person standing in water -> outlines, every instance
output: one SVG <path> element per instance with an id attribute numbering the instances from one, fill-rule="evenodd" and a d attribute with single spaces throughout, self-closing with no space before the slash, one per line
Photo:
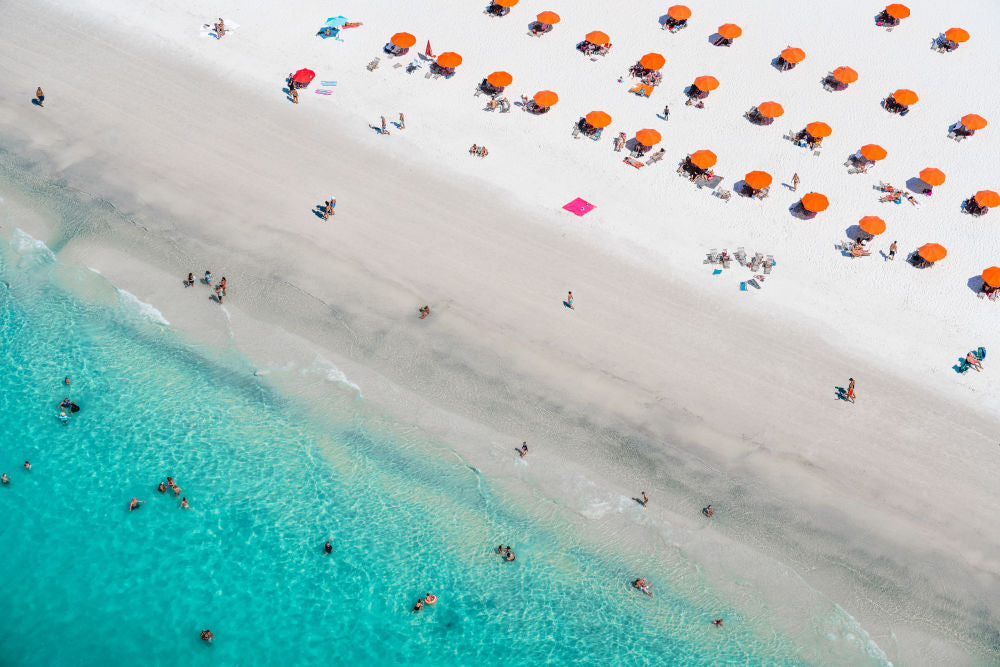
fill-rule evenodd
<path id="1" fill-rule="evenodd" d="M 35 98 L 39 107 L 43 107 L 45 97 L 43 92 L 40 86 L 36 90 Z"/>
<path id="2" fill-rule="evenodd" d="M 25 461 L 23 468 L 27 471 L 30 471 L 31 469 L 31 465 L 29 461 Z"/>
<path id="3" fill-rule="evenodd" d="M 146 503 L 144 501 L 140 501 L 133 497 L 130 503 L 129 508 L 130 512 L 134 510 L 139 508 L 140 504 Z"/>
<path id="4" fill-rule="evenodd" d="M 3 473 L 0 477 L 0 482 L 4 485 L 8 485 L 9 483 L 9 479 L 6 473 Z"/>

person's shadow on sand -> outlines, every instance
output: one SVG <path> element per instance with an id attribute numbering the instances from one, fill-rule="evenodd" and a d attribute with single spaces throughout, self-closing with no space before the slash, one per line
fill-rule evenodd
<path id="1" fill-rule="evenodd" d="M 562 301 L 563 305 L 567 308 L 573 309 L 573 305 L 567 301 Z"/>
<path id="2" fill-rule="evenodd" d="M 646 503 L 643 499 L 634 497 L 631 498 L 641 506 L 645 508 L 646 507 Z"/>
<path id="3" fill-rule="evenodd" d="M 837 386 L 835 389 L 835 400 L 847 401 L 847 391 L 845 388 Z"/>
<path id="4" fill-rule="evenodd" d="M 36 98 L 31 98 L 31 103 L 36 106 L 41 107 L 43 107 L 42 103 Z"/>
<path id="5" fill-rule="evenodd" d="M 325 206 L 321 205 L 316 205 L 312 211 L 319 219 L 324 219 L 325 210 Z"/>

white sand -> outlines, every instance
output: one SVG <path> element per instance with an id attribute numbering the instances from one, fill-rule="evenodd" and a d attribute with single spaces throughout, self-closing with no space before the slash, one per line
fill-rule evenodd
<path id="1" fill-rule="evenodd" d="M 943 12 L 929 0 L 908 2 L 914 14 L 890 34 L 873 26 L 878 4 L 845 2 L 838 11 L 794 12 L 786 2 L 696 5 L 688 29 L 671 35 L 656 24 L 667 7 L 614 9 L 592 0 L 524 1 L 502 20 L 484 16 L 478 3 L 298 3 L 294 11 L 266 1 L 219 7 L 204 15 L 160 1 L 83 0 L 0 6 L 0 124 L 6 144 L 77 188 L 106 196 L 144 228 L 73 239 L 60 259 L 94 267 L 191 335 L 225 344 L 231 336 L 263 368 L 322 353 L 362 387 L 366 398 L 435 434 L 461 441 L 477 427 L 512 441 L 532 440 L 534 466 L 515 473 L 569 493 L 574 476 L 587 475 L 613 496 L 653 487 L 678 503 L 664 515 L 680 526 L 706 501 L 726 509 L 728 538 L 784 561 L 860 620 L 891 658 L 918 663 L 997 659 L 998 619 L 990 614 L 1000 590 L 997 409 L 1000 380 L 988 357 L 985 372 L 957 375 L 950 367 L 974 346 L 994 350 L 1000 306 L 976 299 L 968 281 L 1000 259 L 995 212 L 979 220 L 960 213 L 959 203 L 978 190 L 1000 186 L 995 164 L 1000 125 L 958 144 L 946 138 L 947 127 L 967 112 L 995 121 L 1000 15 L 993 2 L 969 0 Z M 677 161 L 700 147 L 716 151 L 726 187 L 758 168 L 775 176 L 769 199 L 720 201 L 674 174 Z M 451 81 L 406 73 L 380 51 L 391 34 L 402 29 L 440 51 L 457 50 L 465 60 Z M 472 91 L 485 75 L 500 68 L 513 73 L 510 100 L 547 88 L 561 100 L 546 116 L 486 113 Z M 714 278 L 702 261 L 709 247 L 772 253 L 779 263 L 760 291 L 737 290 L 750 273 L 738 266 Z M 897 239 L 902 257 L 847 259 L 833 248 L 860 216 L 883 216 L 889 230 L 870 245 L 878 251 Z M 662 131 L 667 158 L 636 172 L 611 151 L 611 136 L 647 127 Z M 948 180 L 918 207 L 878 203 L 878 180 L 902 185 L 928 165 L 943 169 Z M 650 50 L 665 54 L 664 82 L 648 101 L 627 94 L 629 66 Z M 208 267 L 231 282 L 226 311 L 179 288 L 179 277 Z M 605 442 L 597 426 L 619 427 L 665 443 L 630 460 Z M 818 119 L 834 129 L 818 158 L 780 138 Z M 615 117 L 600 143 L 570 137 L 571 124 L 594 108 Z M 880 143 L 889 155 L 866 175 L 847 175 L 843 160 L 865 143 Z M 701 111 L 683 105 L 682 89 L 703 73 L 722 82 Z M 827 194 L 832 206 L 809 222 L 790 216 L 789 206 L 810 189 Z M 615 47 L 596 63 L 572 48 L 592 28 L 609 32 Z M 293 106 L 281 92 L 285 75 L 301 66 L 316 69 L 317 79 Z M 905 118 L 887 114 L 877 102 L 899 87 L 913 88 L 921 98 Z M 920 272 L 902 260 L 928 240 L 947 246 L 948 258 Z M 950 55 L 929 50 L 931 38 L 953 25 L 967 28 L 973 39 Z M 336 42 L 313 36 L 326 17 L 339 14 L 365 23 Z M 856 68 L 861 79 L 844 92 L 826 93 L 819 80 L 839 64 Z M 750 125 L 741 113 L 771 98 L 786 110 L 770 128 Z M 467 440 L 460 450 L 482 469 L 510 472 L 507 458 L 492 461 L 485 446 Z M 526 26 L 542 8 L 559 12 L 564 20 L 546 37 L 529 38 Z M 707 38 L 723 22 L 738 22 L 745 34 L 729 49 L 710 46 Z M 782 74 L 768 64 L 786 45 L 801 46 L 808 58 Z M 219 14 L 240 27 L 219 42 L 200 31 Z M 309 354 L 279 344 L 266 323 L 296 332 Z M 325 225 L 309 209 L 332 195 L 338 198 L 337 217 Z M 367 126 L 406 113 L 406 129 L 381 137 Z M 559 209 L 579 195 L 599 206 L 583 219 Z M 859 380 L 857 405 L 833 400 L 850 375 Z M 485 161 L 465 154 L 472 142 L 490 147 Z M 39 83 L 47 94 L 44 110 L 28 103 Z M 329 98 L 312 93 L 326 79 L 339 81 Z M 463 384 L 456 369 L 475 370 L 481 383 Z M 803 180 L 796 195 L 782 186 L 795 171 Z M 575 312 L 560 306 L 568 288 L 577 296 Z M 425 323 L 413 315 L 426 302 L 435 310 Z M 654 116 L 669 102 L 672 114 L 666 124 Z M 682 546 L 697 556 L 706 544 L 688 541 Z M 373 73 L 363 66 L 378 55 L 382 65 Z"/>

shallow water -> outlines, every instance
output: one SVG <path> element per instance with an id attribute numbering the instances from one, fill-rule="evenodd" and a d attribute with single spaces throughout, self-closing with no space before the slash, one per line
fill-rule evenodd
<path id="1" fill-rule="evenodd" d="M 296 663 L 340 662 L 441 664 L 577 662 L 585 664 L 807 664 L 835 654 L 857 665 L 881 660 L 846 614 L 816 595 L 806 636 L 783 637 L 763 605 L 738 604 L 705 578 L 700 567 L 672 550 L 641 554 L 608 538 L 598 549 L 566 515 L 588 522 L 620 509 L 584 478 L 573 502 L 553 501 L 540 488 L 530 503 L 468 465 L 445 444 L 418 440 L 407 428 L 390 428 L 364 407 L 363 393 L 335 368 L 321 361 L 310 369 L 345 387 L 321 414 L 283 393 L 233 348 L 219 354 L 190 343 L 168 326 L 159 311 L 84 268 L 61 265 L 49 247 L 18 230 L 2 241 L 0 295 L 0 404 L 6 428 L 0 441 L 0 469 L 13 479 L 0 493 L 5 519 L 0 525 L 0 587 L 8 602 L 0 611 L 2 662 L 16 664 Z M 189 512 L 154 486 L 171 474 L 191 504 Z M 56 403 L 67 393 L 84 407 L 68 424 L 56 419 Z M 638 594 L 626 583 L 640 573 L 653 581 L 655 599 Z M 431 590 L 440 597 L 436 607 L 411 615 L 412 601 Z M 519 560 L 504 564 L 490 551 L 498 542 L 513 543 Z M 99 204 L 72 224 L 90 230 L 104 207 Z M 58 249 L 74 232 L 63 227 L 50 247 Z M 211 647 L 197 638 L 205 626 L 217 636 Z M 139 511 L 126 511 L 131 496 L 147 501 Z M 329 537 L 338 553 L 326 557 L 321 545 Z M 714 615 L 728 619 L 723 631 L 710 626 Z M 69 393 L 61 383 L 64 375 L 74 378 Z M 826 654 L 827 640 L 841 652 Z"/>

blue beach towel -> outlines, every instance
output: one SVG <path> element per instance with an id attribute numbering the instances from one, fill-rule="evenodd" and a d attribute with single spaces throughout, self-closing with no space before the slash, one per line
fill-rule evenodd
<path id="1" fill-rule="evenodd" d="M 722 274 L 722 269 L 714 269 L 712 275 L 718 275 Z"/>

